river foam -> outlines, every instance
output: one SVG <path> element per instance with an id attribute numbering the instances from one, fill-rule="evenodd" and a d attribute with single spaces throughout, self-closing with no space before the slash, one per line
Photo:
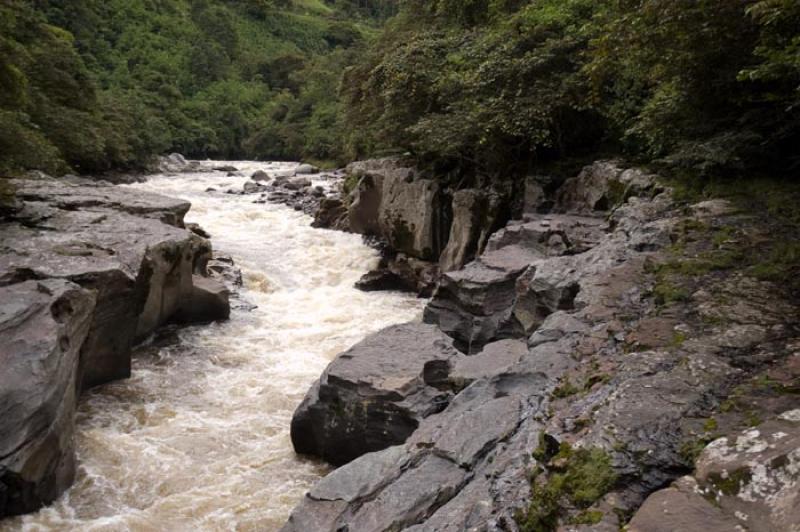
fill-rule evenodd
<path id="1" fill-rule="evenodd" d="M 277 530 L 303 495 L 328 469 L 321 463 L 295 457 L 289 437 L 290 417 L 309 387 L 336 354 L 384 326 L 418 318 L 424 301 L 399 293 L 363 293 L 352 288 L 355 281 L 378 261 L 376 252 L 363 244 L 360 236 L 311 228 L 309 218 L 284 206 L 252 203 L 255 197 L 224 194 L 226 188 L 240 189 L 246 179 L 217 172 L 152 177 L 135 188 L 190 200 L 194 206 L 186 218 L 211 232 L 215 251 L 233 256 L 245 277 L 243 297 L 258 307 L 254 310 L 235 309 L 229 322 L 178 330 L 178 341 L 161 341 L 140 349 L 134 359 L 133 378 L 91 391 L 80 402 L 77 427 L 79 470 L 75 485 L 53 505 L 35 514 L 0 523 L 1 531 L 122 531 Z M 259 169 L 283 172 L 293 164 L 233 162 L 246 176 Z"/>

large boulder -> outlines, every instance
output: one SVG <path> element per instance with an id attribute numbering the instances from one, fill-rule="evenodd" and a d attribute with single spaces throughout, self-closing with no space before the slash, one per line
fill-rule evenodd
<path id="1" fill-rule="evenodd" d="M 95 294 L 63 279 L 24 282 L 0 288 L 0 429 L 0 513 L 0 517 L 33 511 L 51 502 L 72 483 L 75 474 L 74 431 L 74 417 L 78 390 L 76 385 L 81 348 L 89 332 L 95 307 Z"/>
<path id="2" fill-rule="evenodd" d="M 451 339 L 432 326 L 414 323 L 390 327 L 371 336 L 336 358 L 328 367 L 294 414 L 291 425 L 291 435 L 295 450 L 299 453 L 319 456 L 331 463 L 338 465 L 346 463 L 366 453 L 380 450 L 404 442 L 424 418 L 443 409 L 452 395 L 450 391 L 437 388 L 432 380 L 436 376 L 435 368 L 439 364 L 447 364 L 462 355 L 453 347 Z"/>
<path id="3" fill-rule="evenodd" d="M 341 230 L 348 230 L 348 209 L 343 200 L 335 197 L 327 198 L 321 198 L 319 206 L 314 215 L 314 222 L 312 222 L 312 227 L 319 228 L 327 228 Z"/>
<path id="4" fill-rule="evenodd" d="M 226 318 L 229 310 L 225 288 L 204 276 L 211 253 L 210 243 L 182 226 L 189 203 L 120 187 L 74 179 L 60 181 L 45 179 L 12 181 L 25 205 L 1 226 L 0 281 L 0 347 L 0 395 L 0 515 L 28 512 L 54 500 L 72 481 L 75 466 L 72 442 L 76 395 L 83 389 L 131 375 L 131 346 L 148 338 L 160 326 L 172 320 L 193 321 Z"/>
<path id="5" fill-rule="evenodd" d="M 505 221 L 501 217 L 501 209 L 502 203 L 499 194 L 475 189 L 465 189 L 454 192 L 452 200 L 452 222 L 448 242 L 439 259 L 440 271 L 447 272 L 457 270 L 482 253 L 489 238 L 499 224 Z"/>
<path id="6" fill-rule="evenodd" d="M 656 189 L 656 176 L 635 168 L 625 168 L 616 161 L 598 161 L 584 168 L 579 175 L 566 181 L 559 191 L 556 201 L 556 209 L 560 212 L 582 212 L 605 211 L 610 210 L 619 205 L 629 198 L 649 194 Z"/>
<path id="7" fill-rule="evenodd" d="M 191 299 L 193 292 L 192 276 L 198 270 L 204 270 L 210 249 L 206 241 L 182 228 L 183 216 L 189 207 L 188 203 L 138 191 L 88 183 L 65 183 L 53 180 L 38 181 L 18 180 L 14 182 L 27 206 L 19 215 L 19 222 L 5 224 L 3 228 L 5 252 L 0 255 L 0 286 L 32 279 L 66 279 L 97 293 L 97 305 L 88 337 L 82 347 L 83 388 L 130 376 L 130 350 L 134 344 L 147 338 L 156 328 L 172 319 Z"/>
<path id="8" fill-rule="evenodd" d="M 461 270 L 442 274 L 438 289 L 424 313 L 424 322 L 436 324 L 445 332 L 453 337 L 460 348 L 470 353 L 478 352 L 486 343 L 503 338 L 526 337 L 552 312 L 570 308 L 579 289 L 572 256 L 586 252 L 596 246 L 604 237 L 605 222 L 598 218 L 567 215 L 547 215 L 531 222 L 515 222 L 497 233 L 489 241 L 484 254 Z M 564 260 L 548 262 L 547 258 L 564 256 Z"/>
<path id="9" fill-rule="evenodd" d="M 227 320 L 230 316 L 230 291 L 223 283 L 215 279 L 198 275 L 192 275 L 192 287 L 189 294 L 182 302 L 178 311 L 173 315 L 173 320 L 180 323 L 204 323 Z"/>
<path id="10" fill-rule="evenodd" d="M 393 249 L 419 259 L 437 261 L 443 249 L 449 228 L 444 220 L 443 195 L 439 183 L 434 180 L 420 178 L 415 169 L 403 165 L 401 161 L 394 159 L 383 159 L 350 164 L 347 170 L 349 175 L 360 179 L 354 192 L 349 215 L 350 228 L 355 232 L 384 238 Z"/>

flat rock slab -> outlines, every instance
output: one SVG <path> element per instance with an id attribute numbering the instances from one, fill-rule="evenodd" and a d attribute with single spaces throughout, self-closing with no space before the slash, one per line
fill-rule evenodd
<path id="1" fill-rule="evenodd" d="M 452 340 L 434 326 L 411 323 L 387 328 L 371 336 L 336 358 L 329 366 L 295 413 L 291 427 L 292 441 L 297 452 L 319 456 L 334 464 L 343 464 L 365 453 L 379 450 L 404 442 L 426 416 L 444 409 L 453 393 L 435 387 L 426 382 L 426 369 L 432 364 L 447 362 L 462 356 L 452 345 Z"/>

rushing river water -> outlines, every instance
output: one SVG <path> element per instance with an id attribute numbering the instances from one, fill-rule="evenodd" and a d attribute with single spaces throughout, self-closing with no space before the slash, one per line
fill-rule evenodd
<path id="1" fill-rule="evenodd" d="M 246 179 L 217 172 L 153 177 L 135 188 L 187 199 L 193 206 L 186 221 L 198 223 L 211 233 L 215 251 L 233 256 L 244 275 L 243 297 L 259 307 L 254 310 L 234 309 L 230 322 L 178 330 L 179 341 L 140 350 L 134 361 L 133 378 L 91 391 L 80 403 L 77 425 L 78 477 L 74 486 L 53 505 L 35 514 L 0 523 L 0 530 L 153 531 L 249 530 L 268 531 L 279 529 L 293 507 L 326 470 L 324 465 L 294 456 L 289 436 L 290 417 L 309 387 L 335 355 L 383 326 L 418 318 L 423 302 L 406 295 L 391 293 L 366 294 L 353 289 L 354 282 L 377 261 L 377 254 L 354 235 L 310 228 L 310 218 L 281 205 L 253 204 L 254 197 L 223 194 L 227 188 L 240 189 Z M 231 163 L 248 175 L 257 169 L 278 170 L 292 165 L 257 163 Z M 221 192 L 204 192 L 211 186 Z"/>

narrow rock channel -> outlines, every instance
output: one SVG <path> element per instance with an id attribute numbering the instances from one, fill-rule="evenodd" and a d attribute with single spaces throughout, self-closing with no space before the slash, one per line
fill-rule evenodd
<path id="1" fill-rule="evenodd" d="M 188 200 L 193 204 L 186 221 L 197 223 L 210 233 L 216 254 L 231 255 L 243 272 L 244 286 L 229 322 L 181 329 L 162 335 L 135 355 L 132 378 L 89 391 L 81 400 L 77 421 L 78 475 L 74 486 L 53 505 L 35 514 L 3 521 L 0 530 L 228 530 L 234 521 L 238 530 L 277 530 L 293 508 L 328 469 L 323 464 L 295 457 L 289 437 L 290 417 L 312 383 L 337 354 L 382 327 L 420 317 L 424 301 L 403 294 L 358 292 L 352 285 L 379 260 L 375 251 L 363 244 L 361 236 L 311 228 L 307 216 L 280 205 L 253 203 L 254 197 L 224 193 L 229 189 L 240 190 L 247 179 L 218 171 L 170 176 L 160 174 L 132 187 Z M 232 163 L 245 175 L 267 167 L 267 163 Z M 271 164 L 269 170 L 282 170 L 282 165 Z"/>

